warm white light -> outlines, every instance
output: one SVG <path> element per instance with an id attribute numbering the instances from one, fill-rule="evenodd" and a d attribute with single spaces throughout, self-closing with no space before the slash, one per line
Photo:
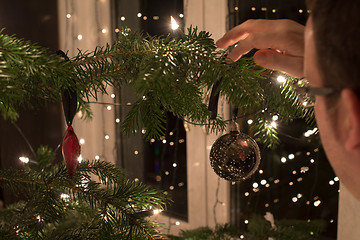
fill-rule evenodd
<path id="1" fill-rule="evenodd" d="M 302 196 L 302 194 L 298 193 L 297 196 L 297 198 L 301 198 Z"/>
<path id="2" fill-rule="evenodd" d="M 121 19 L 121 21 L 125 21 L 126 18 L 123 16 L 119 19 Z"/>
<path id="3" fill-rule="evenodd" d="M 140 17 L 138 18 L 142 17 L 142 13 L 137 13 L 137 17 Z"/>
<path id="4" fill-rule="evenodd" d="M 115 98 L 115 94 L 111 94 L 111 98 Z"/>
<path id="5" fill-rule="evenodd" d="M 303 10 L 301 9 L 299 9 L 299 13 L 303 13 Z"/>
<path id="6" fill-rule="evenodd" d="M 273 128 L 277 128 L 277 124 L 274 120 L 273 122 L 272 120 L 271 125 Z"/>
<path id="7" fill-rule="evenodd" d="M 158 209 L 154 209 L 156 210 L 153 210 L 153 214 L 156 215 L 160 213 L 161 213 L 162 210 Z"/>
<path id="8" fill-rule="evenodd" d="M 330 180 L 329 183 L 329 185 L 334 185 L 336 183 L 332 180 Z"/>
<path id="9" fill-rule="evenodd" d="M 107 29 L 103 28 L 102 30 L 102 34 L 103 32 L 105 34 L 107 31 Z"/>
<path id="10" fill-rule="evenodd" d="M 23 157 L 19 157 L 19 160 L 24 163 L 29 163 L 30 159 L 27 157 L 21 156 Z"/>
<path id="11" fill-rule="evenodd" d="M 177 165 L 176 163 L 173 163 L 173 166 L 174 168 L 178 166 Z"/>
<path id="12" fill-rule="evenodd" d="M 316 161 L 313 159 L 311 159 L 310 162 L 313 163 Z"/>
<path id="13" fill-rule="evenodd" d="M 258 188 L 259 184 L 258 186 L 258 183 L 254 182 L 253 184 L 253 188 Z"/>
<path id="14" fill-rule="evenodd" d="M 244 239 L 244 235 L 240 235 L 240 239 Z"/>
<path id="15" fill-rule="evenodd" d="M 81 145 L 85 144 L 85 139 L 81 138 L 79 141 L 79 142 Z"/>
<path id="16" fill-rule="evenodd" d="M 280 83 L 285 83 L 286 82 L 286 78 L 283 76 L 281 75 L 277 77 L 277 81 Z"/>
<path id="17" fill-rule="evenodd" d="M 262 184 L 260 185 L 264 185 L 268 182 L 264 179 L 263 180 L 262 179 L 260 183 Z"/>
<path id="18" fill-rule="evenodd" d="M 247 224 L 250 222 L 247 220 L 245 220 L 244 223 Z"/>
<path id="19" fill-rule="evenodd" d="M 184 17 L 184 14 L 180 13 L 182 14 L 179 14 L 179 17 L 182 18 Z"/>
<path id="20" fill-rule="evenodd" d="M 161 143 L 164 143 L 165 145 L 166 141 L 165 139 L 161 141 L 163 142 Z"/>
<path id="21" fill-rule="evenodd" d="M 110 106 L 111 105 L 107 106 L 107 110 L 109 110 L 109 111 L 113 108 Z"/>
<path id="22" fill-rule="evenodd" d="M 259 170 L 259 173 L 262 174 L 263 174 L 263 170 Z"/>
<path id="23" fill-rule="evenodd" d="M 117 117 L 115 121 L 117 122 L 115 123 L 120 123 L 120 119 L 118 118 Z"/>
<path id="24" fill-rule="evenodd" d="M 78 40 L 82 40 L 83 38 L 83 37 L 80 33 L 77 37 Z"/>
<path id="25" fill-rule="evenodd" d="M 337 181 L 335 182 L 339 181 L 339 178 L 338 177 L 334 177 L 334 181 Z"/>
<path id="26" fill-rule="evenodd" d="M 172 30 L 175 30 L 179 28 L 179 26 L 174 18 L 171 16 L 171 26 Z"/>
<path id="27" fill-rule="evenodd" d="M 253 123 L 253 120 L 250 119 L 246 122 L 250 125 Z"/>
<path id="28" fill-rule="evenodd" d="M 245 194 L 245 196 L 249 196 L 249 192 L 245 192 L 244 196 Z"/>
<path id="29" fill-rule="evenodd" d="M 278 119 L 278 115 L 274 115 L 272 118 L 273 121 L 277 121 Z"/>
<path id="30" fill-rule="evenodd" d="M 181 222 L 177 221 L 176 220 L 175 225 L 179 226 L 177 225 L 180 225 L 180 223 Z"/>
<path id="31" fill-rule="evenodd" d="M 81 163 L 83 159 L 82 156 L 83 155 L 80 155 L 77 160 L 78 160 L 79 163 Z"/>
<path id="32" fill-rule="evenodd" d="M 109 138 L 109 135 L 105 135 L 105 139 L 108 140 L 109 140 L 110 136 Z"/>
<path id="33" fill-rule="evenodd" d="M 318 200 L 314 202 L 314 206 L 317 207 L 322 203 L 320 202 L 322 201 Z"/>
<path id="34" fill-rule="evenodd" d="M 297 197 L 293 197 L 292 200 L 293 202 L 297 202 L 298 200 L 298 198 Z"/>
<path id="35" fill-rule="evenodd" d="M 71 18 L 71 14 L 69 12 L 66 16 L 68 19 Z"/>
<path id="36" fill-rule="evenodd" d="M 138 155 L 139 153 L 136 149 L 134 152 L 135 155 Z"/>
<path id="37" fill-rule="evenodd" d="M 100 158 L 99 154 L 98 156 L 97 154 L 95 157 L 96 160 L 99 160 Z"/>
<path id="38" fill-rule="evenodd" d="M 257 9 L 254 7 L 252 7 L 251 10 L 254 11 Z"/>
<path id="39" fill-rule="evenodd" d="M 282 157 L 281 160 L 282 163 L 286 163 L 287 159 L 284 157 Z"/>
<path id="40" fill-rule="evenodd" d="M 61 199 L 64 200 L 68 200 L 70 197 L 68 194 L 62 193 L 60 196 Z"/>
<path id="41" fill-rule="evenodd" d="M 288 158 L 290 159 L 290 160 L 295 158 L 295 155 L 293 154 L 289 154 Z"/>

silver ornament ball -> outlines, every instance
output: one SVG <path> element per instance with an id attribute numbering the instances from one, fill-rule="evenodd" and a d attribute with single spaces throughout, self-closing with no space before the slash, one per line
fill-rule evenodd
<path id="1" fill-rule="evenodd" d="M 260 150 L 256 141 L 249 136 L 243 133 L 237 131 L 233 131 L 229 133 L 222 136 L 216 140 L 211 149 L 210 156 L 210 160 L 211 166 L 216 174 L 222 178 L 229 181 L 241 181 L 251 176 L 258 169 L 261 159 Z"/>

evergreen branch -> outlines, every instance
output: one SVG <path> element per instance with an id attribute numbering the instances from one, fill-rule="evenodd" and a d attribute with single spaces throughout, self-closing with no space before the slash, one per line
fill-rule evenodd
<path id="1" fill-rule="evenodd" d="M 156 239 L 156 234 L 152 231 L 153 227 L 138 214 L 140 212 L 151 207 L 163 208 L 166 198 L 161 192 L 139 183 L 135 183 L 127 180 L 122 171 L 108 162 L 96 161 L 91 162 L 85 161 L 78 165 L 78 170 L 73 180 L 68 177 L 64 164 L 52 166 L 50 170 L 44 171 L 36 166 L 34 169 L 30 168 L 16 171 L 6 170 L 0 171 L 0 185 L 4 187 L 9 187 L 16 193 L 22 193 L 29 199 L 25 205 L 19 205 L 15 208 L 6 209 L 5 211 L 0 211 L 0 219 L 3 219 L 10 214 L 14 215 L 12 223 L 6 223 L 12 226 L 21 225 L 20 231 L 31 235 L 32 236 L 42 234 L 46 223 L 59 224 L 74 210 L 81 212 L 92 217 L 99 218 L 102 224 L 100 230 L 106 232 L 103 234 L 115 234 L 119 228 L 121 237 L 127 231 L 126 226 L 130 223 L 133 229 L 134 234 L 145 236 L 149 239 Z M 45 147 L 43 147 L 37 151 L 41 153 L 39 157 L 39 165 L 48 166 L 49 161 L 55 156 Z M 90 180 L 90 176 L 95 174 L 103 184 Z M 60 194 L 68 194 L 65 199 L 61 199 Z M 89 224 L 93 228 L 99 229 L 98 225 Z M 74 234 L 80 234 L 78 230 L 74 229 Z M 28 219 L 28 223 L 24 222 L 24 219 Z M 37 221 L 37 216 L 42 220 Z M 49 160 L 46 164 L 44 159 Z"/>
<path id="2" fill-rule="evenodd" d="M 209 91 L 215 83 L 219 83 L 218 93 L 224 96 L 246 114 L 253 112 L 260 113 L 254 115 L 255 119 L 262 119 L 261 111 L 265 110 L 270 114 L 278 114 L 281 120 L 285 123 L 295 118 L 305 118 L 309 123 L 313 123 L 313 115 L 312 110 L 306 110 L 299 102 L 291 86 L 292 79 L 282 86 L 274 83 L 270 77 L 270 73 L 257 67 L 251 59 L 242 59 L 230 64 L 226 64 L 226 51 L 217 51 L 215 44 L 209 33 L 192 28 L 179 40 L 174 40 L 169 36 L 165 38 L 153 37 L 135 32 L 122 31 L 118 39 L 114 44 L 96 48 L 93 52 L 81 51 L 69 62 L 65 62 L 57 56 L 50 54 L 48 50 L 41 48 L 26 41 L 0 33 L 0 90 L 0 109 L 3 116 L 16 119 L 16 108 L 23 103 L 28 103 L 30 98 L 60 100 L 61 91 L 68 88 L 74 89 L 79 97 L 79 107 L 87 114 L 91 114 L 86 103 L 90 97 L 96 98 L 99 93 L 106 94 L 107 86 L 121 87 L 126 84 L 131 86 L 136 95 L 136 100 L 122 124 L 122 128 L 127 134 L 145 128 L 147 138 L 158 138 L 164 134 L 164 113 L 169 111 L 178 117 L 189 121 L 207 126 L 211 131 L 221 131 L 225 129 L 226 123 L 219 115 L 215 119 L 211 119 L 211 115 L 204 101 L 209 97 Z M 268 141 L 273 145 L 278 143 L 276 130 L 267 135 L 264 123 L 254 127 L 261 142 Z"/>

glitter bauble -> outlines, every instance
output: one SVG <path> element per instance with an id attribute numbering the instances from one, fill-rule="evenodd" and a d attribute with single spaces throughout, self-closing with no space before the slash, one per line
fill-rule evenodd
<path id="1" fill-rule="evenodd" d="M 240 181 L 245 179 L 251 176 L 257 169 L 260 163 L 261 156 L 260 154 L 260 150 L 255 140 L 247 135 L 237 131 L 233 131 L 228 134 L 226 134 L 218 138 L 212 146 L 210 154 L 210 162 L 212 167 L 216 174 L 225 179 L 229 181 Z"/>

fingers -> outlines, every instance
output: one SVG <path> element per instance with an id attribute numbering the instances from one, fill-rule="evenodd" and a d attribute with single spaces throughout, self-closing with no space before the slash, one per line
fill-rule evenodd
<path id="1" fill-rule="evenodd" d="M 247 38 L 239 42 L 235 48 L 231 52 L 228 56 L 228 58 L 234 61 L 238 60 L 241 56 L 247 53 L 251 50 L 255 48 L 256 49 L 270 49 L 277 50 L 281 52 L 285 52 L 287 55 L 296 56 L 303 56 L 304 50 L 304 43 L 303 34 L 299 35 L 295 33 L 293 37 L 292 34 L 288 32 L 275 34 L 271 32 L 259 32 L 250 34 Z"/>
<path id="2" fill-rule="evenodd" d="M 261 50 L 257 51 L 254 55 L 254 60 L 256 64 L 265 68 L 274 70 L 284 72 L 294 77 L 303 77 L 303 57 L 286 55 L 270 49 L 265 49 L 267 50 Z"/>
<path id="3" fill-rule="evenodd" d="M 228 55 L 229 60 L 236 61 L 243 55 L 254 49 L 260 49 L 254 56 L 254 59 L 257 64 L 264 67 L 285 72 L 293 76 L 297 76 L 301 77 L 303 74 L 304 38 L 304 26 L 294 21 L 282 19 L 283 20 L 249 20 L 232 29 L 216 42 L 217 47 L 224 48 L 237 43 L 236 47 Z"/>
<path id="4" fill-rule="evenodd" d="M 250 19 L 239 25 L 233 28 L 229 31 L 220 39 L 216 42 L 216 45 L 220 48 L 225 48 L 234 44 L 237 42 L 242 40 L 246 38 L 250 33 L 268 31 L 273 30 L 278 24 L 277 25 L 278 20 L 272 20 L 254 19 Z"/>

